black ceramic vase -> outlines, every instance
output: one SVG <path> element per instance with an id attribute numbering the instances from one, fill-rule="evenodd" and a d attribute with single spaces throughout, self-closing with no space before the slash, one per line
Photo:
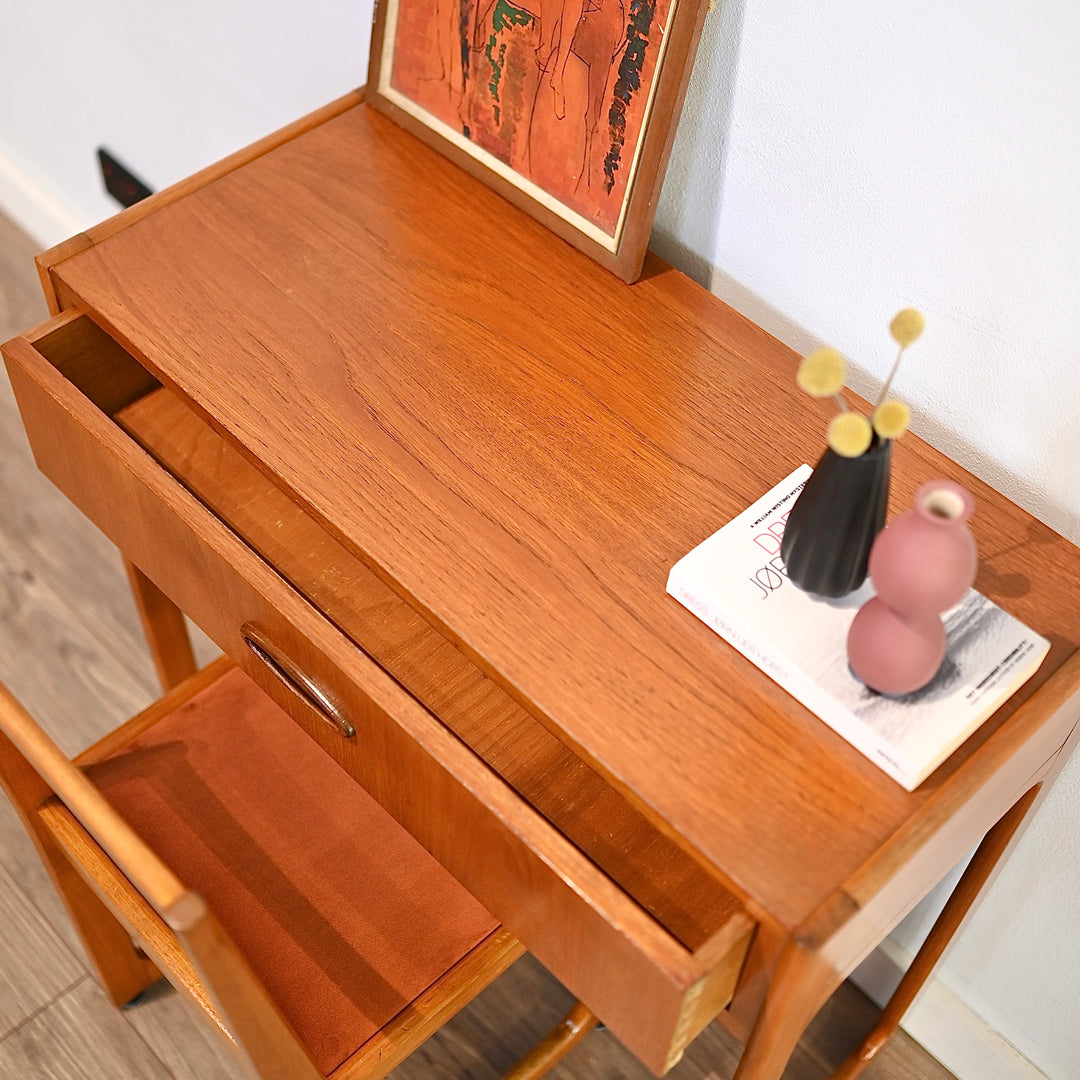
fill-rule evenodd
<path id="1" fill-rule="evenodd" d="M 870 549 L 886 518 L 890 478 L 891 440 L 877 440 L 860 457 L 846 458 L 826 449 L 790 513 L 785 526 L 781 552 L 789 579 L 804 591 L 826 597 L 841 597 L 859 588 L 865 580 Z"/>

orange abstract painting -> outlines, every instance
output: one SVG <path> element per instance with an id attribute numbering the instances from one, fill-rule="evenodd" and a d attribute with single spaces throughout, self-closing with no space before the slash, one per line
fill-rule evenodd
<path id="1" fill-rule="evenodd" d="M 383 58 L 380 91 L 414 114 L 432 118 L 470 152 L 499 163 L 513 181 L 543 193 L 546 205 L 615 250 L 652 98 L 651 92 L 664 49 L 666 29 L 676 0 L 387 0 L 389 47 Z"/>

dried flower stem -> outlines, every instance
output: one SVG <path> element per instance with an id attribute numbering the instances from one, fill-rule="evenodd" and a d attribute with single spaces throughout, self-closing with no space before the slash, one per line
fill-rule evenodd
<path id="1" fill-rule="evenodd" d="M 906 346 L 901 345 L 895 360 L 875 405 L 875 409 L 881 405 L 886 399 L 889 390 L 896 375 L 905 351 Z"/>

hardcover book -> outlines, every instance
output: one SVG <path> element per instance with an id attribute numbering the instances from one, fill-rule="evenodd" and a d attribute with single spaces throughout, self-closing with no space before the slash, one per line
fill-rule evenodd
<path id="1" fill-rule="evenodd" d="M 670 571 L 666 591 L 906 789 L 912 791 L 1036 671 L 1049 650 L 1049 642 L 974 589 L 943 616 L 948 648 L 940 671 L 926 687 L 907 695 L 889 698 L 865 687 L 849 670 L 846 651 L 847 632 L 858 608 L 874 594 L 871 582 L 838 601 L 804 593 L 787 579 L 779 552 L 784 523 L 812 470 L 805 464 L 676 563 Z"/>

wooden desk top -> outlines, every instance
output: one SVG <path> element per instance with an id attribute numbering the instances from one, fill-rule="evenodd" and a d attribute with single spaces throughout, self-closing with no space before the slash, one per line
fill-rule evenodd
<path id="1" fill-rule="evenodd" d="M 795 390 L 792 352 L 684 277 L 653 259 L 633 287 L 602 270 L 383 118 L 360 104 L 59 263 L 53 272 L 65 297 L 78 303 L 167 383 L 181 390 L 222 432 L 481 666 L 682 844 L 720 872 L 751 909 L 796 928 L 831 900 L 860 900 L 860 881 L 880 880 L 930 829 L 961 805 L 1048 708 L 1020 707 L 1076 651 L 1080 636 L 1080 551 L 911 435 L 898 444 L 894 458 L 893 513 L 905 507 L 918 484 L 937 475 L 956 478 L 974 493 L 981 568 L 978 587 L 1054 642 L 1051 654 L 1030 684 L 915 793 L 906 793 L 670 598 L 663 591 L 670 564 L 820 448 L 829 411 Z M 1075 690 L 1076 664 L 1063 673 Z"/>

